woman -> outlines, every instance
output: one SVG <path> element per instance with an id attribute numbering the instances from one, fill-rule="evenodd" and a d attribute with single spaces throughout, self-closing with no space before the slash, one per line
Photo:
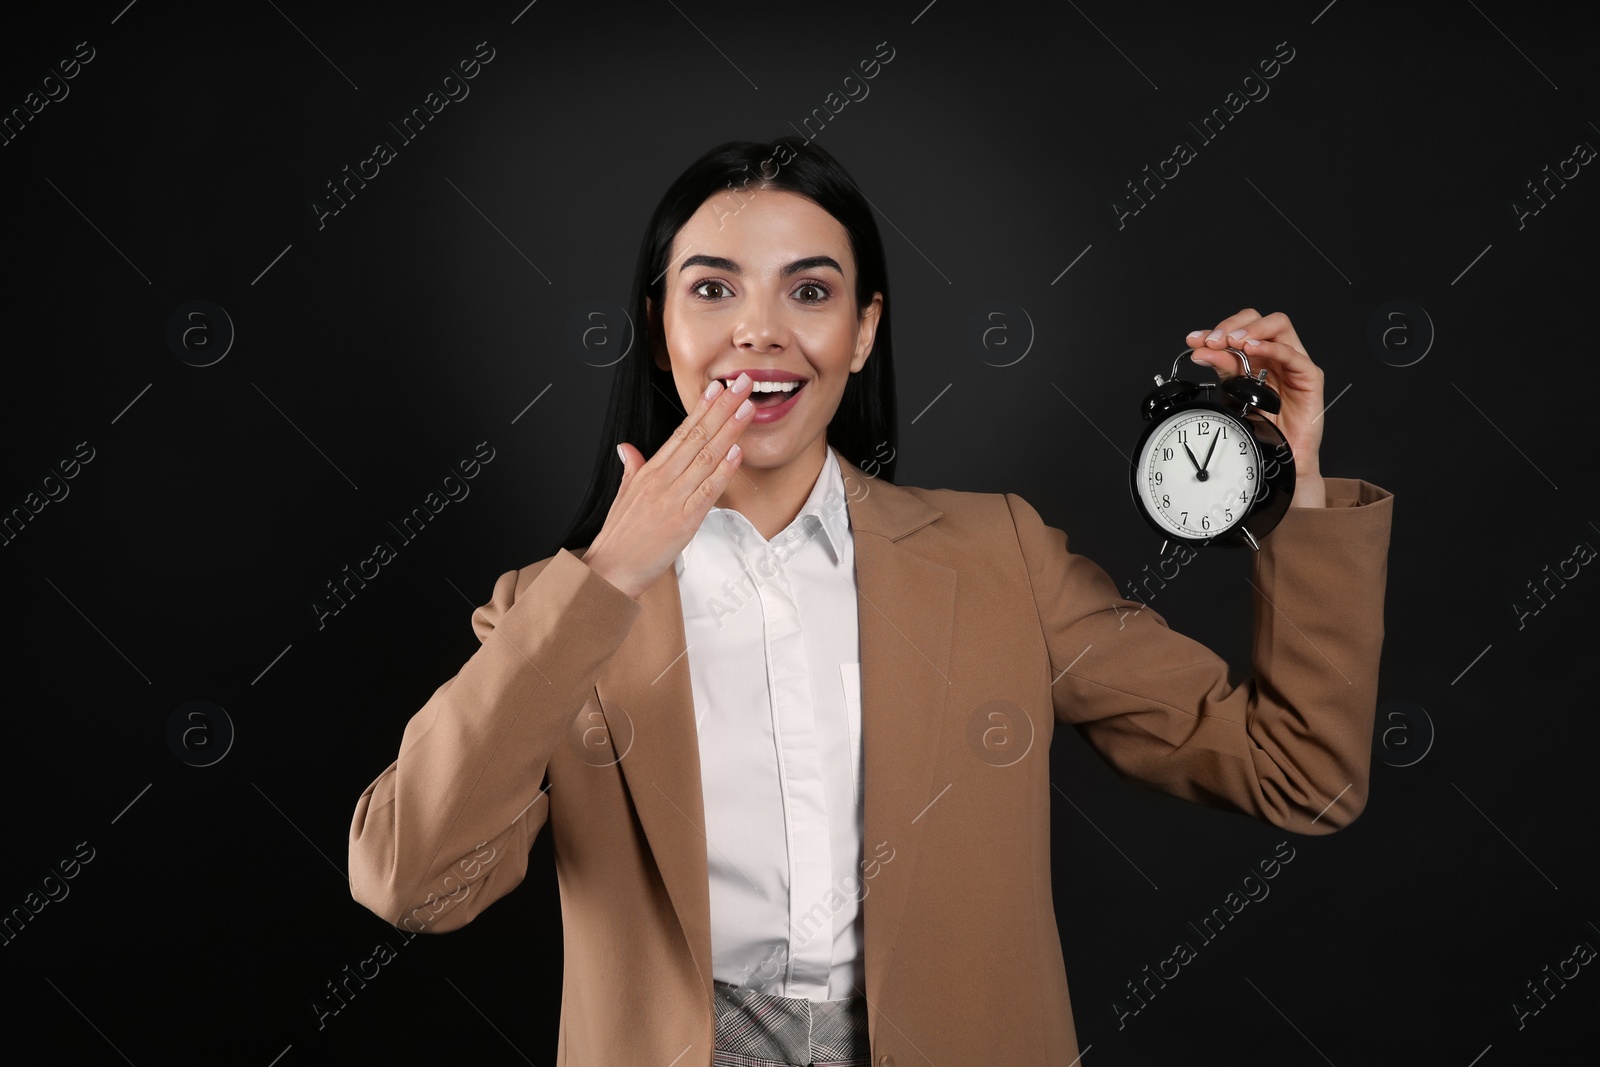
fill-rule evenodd
<path id="1" fill-rule="evenodd" d="M 1017 495 L 896 487 L 889 285 L 870 205 L 824 149 L 787 140 L 722 144 L 676 180 L 651 218 L 637 263 L 633 304 L 647 341 L 618 368 L 595 483 L 563 548 L 531 566 L 504 573 L 472 622 L 483 645 L 408 723 L 397 760 L 362 793 L 350 830 L 352 894 L 392 924 L 433 933 L 459 928 L 521 881 L 535 834 L 552 826 L 566 946 L 558 1062 L 571 1064 L 1072 1063 L 1079 1058 L 1050 890 L 1048 746 L 1055 722 L 1072 723 L 1128 779 L 1201 803 L 1242 811 L 1294 832 L 1320 835 L 1349 824 L 1365 805 L 1392 496 L 1367 482 L 1320 475 L 1323 380 L 1285 316 L 1245 310 L 1187 338 L 1196 360 L 1229 377 L 1238 345 L 1283 397 L 1277 424 L 1295 452 L 1298 479 L 1293 505 L 1253 559 L 1256 678 L 1230 686 L 1225 662 L 1130 599 Z"/>

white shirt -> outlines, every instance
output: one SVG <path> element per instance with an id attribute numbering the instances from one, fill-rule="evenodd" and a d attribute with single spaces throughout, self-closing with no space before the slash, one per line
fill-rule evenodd
<path id="1" fill-rule="evenodd" d="M 739 511 L 714 506 L 675 563 L 683 612 L 701 765 L 710 885 L 713 974 L 719 980 L 776 995 L 827 1001 L 853 995 L 865 982 L 861 957 L 862 839 L 859 641 L 853 543 L 839 462 L 830 446 L 817 480 L 797 517 L 769 543 Z"/>

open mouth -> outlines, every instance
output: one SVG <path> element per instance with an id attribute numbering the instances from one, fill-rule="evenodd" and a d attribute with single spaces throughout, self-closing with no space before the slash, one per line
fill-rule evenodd
<path id="1" fill-rule="evenodd" d="M 752 383 L 752 389 L 749 398 L 757 409 L 775 407 L 786 402 L 800 393 L 808 383 L 807 379 L 789 382 L 769 382 L 757 381 Z M 726 387 L 731 387 L 732 379 L 720 379 Z"/>

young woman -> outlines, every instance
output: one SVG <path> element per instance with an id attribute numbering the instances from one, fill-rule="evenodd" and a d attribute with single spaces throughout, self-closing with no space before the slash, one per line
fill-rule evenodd
<path id="1" fill-rule="evenodd" d="M 1225 662 L 1131 599 L 1018 496 L 893 485 L 896 434 L 888 277 L 870 205 L 823 148 L 788 140 L 723 144 L 698 160 L 668 190 L 646 228 L 632 299 L 645 341 L 619 365 L 593 486 L 562 549 L 502 576 L 472 621 L 482 645 L 408 722 L 396 760 L 360 796 L 349 836 L 353 896 L 388 921 L 415 932 L 456 930 L 522 881 L 533 839 L 548 823 L 554 836 L 565 948 L 559 1064 L 763 1064 L 1074 1063 L 1079 1058 L 1052 900 L 1048 747 L 1056 722 L 1072 724 L 1128 779 L 1200 803 L 1244 812 L 1298 834 L 1325 834 L 1351 823 L 1366 802 L 1392 496 L 1363 481 L 1320 474 L 1324 380 L 1284 315 L 1243 310 L 1187 337 L 1195 359 L 1231 377 L 1240 346 L 1283 398 L 1276 422 L 1296 455 L 1294 505 L 1252 558 L 1256 676 L 1231 686 Z"/>

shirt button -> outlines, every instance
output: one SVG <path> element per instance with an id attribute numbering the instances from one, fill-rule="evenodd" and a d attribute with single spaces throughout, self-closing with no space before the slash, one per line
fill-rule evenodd
<path id="1" fill-rule="evenodd" d="M 892 1055 L 885 1054 L 879 1057 L 879 1062 L 882 1067 L 895 1067 L 895 1061 Z"/>

